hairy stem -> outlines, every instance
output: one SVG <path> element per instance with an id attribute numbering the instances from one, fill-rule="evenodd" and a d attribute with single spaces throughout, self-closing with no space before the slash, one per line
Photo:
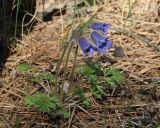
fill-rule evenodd
<path id="1" fill-rule="evenodd" d="M 76 47 L 75 54 L 73 62 L 73 66 L 70 74 L 70 81 L 72 81 L 74 70 L 76 65 L 76 61 L 78 50 L 78 44 Z"/>
<path id="2" fill-rule="evenodd" d="M 68 48 L 68 53 L 65 55 L 67 55 L 64 67 L 64 74 L 62 82 L 61 86 L 62 84 L 62 87 L 60 89 L 60 98 L 62 101 L 63 95 L 63 90 L 64 86 L 67 73 L 67 67 L 69 60 L 70 53 L 73 45 L 73 40 L 72 42 L 68 42 L 71 43 L 69 49 Z"/>
<path id="3" fill-rule="evenodd" d="M 66 47 L 65 45 L 64 50 L 58 63 L 57 64 L 56 69 L 55 82 L 56 86 L 55 87 L 55 93 L 57 96 L 58 92 L 58 79 L 59 71 L 62 61 L 67 50 L 70 42 L 67 42 Z"/>

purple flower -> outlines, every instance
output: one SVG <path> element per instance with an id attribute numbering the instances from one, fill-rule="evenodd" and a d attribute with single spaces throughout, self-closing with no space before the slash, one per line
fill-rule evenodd
<path id="1" fill-rule="evenodd" d="M 110 27 L 110 24 L 104 23 L 96 22 L 91 24 L 91 28 L 98 31 L 99 30 L 105 33 L 107 33 Z"/>
<path id="2" fill-rule="evenodd" d="M 78 41 L 79 45 L 83 52 L 85 56 L 92 56 L 95 50 L 95 49 L 88 41 L 85 37 L 81 37 Z"/>
<path id="3" fill-rule="evenodd" d="M 91 37 L 93 41 L 97 47 L 99 52 L 102 52 L 103 54 L 104 56 L 108 50 L 112 47 L 112 42 L 110 41 L 106 38 L 99 34 L 99 33 L 95 31 L 91 33 Z"/>

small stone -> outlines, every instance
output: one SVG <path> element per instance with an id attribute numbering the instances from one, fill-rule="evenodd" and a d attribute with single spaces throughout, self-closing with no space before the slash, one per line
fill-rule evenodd
<path id="1" fill-rule="evenodd" d="M 125 56 L 123 48 L 119 46 L 120 47 L 116 47 L 114 53 L 115 58 L 116 57 L 123 58 Z"/>

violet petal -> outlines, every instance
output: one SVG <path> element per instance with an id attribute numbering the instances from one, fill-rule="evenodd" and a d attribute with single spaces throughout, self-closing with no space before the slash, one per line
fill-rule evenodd
<path id="1" fill-rule="evenodd" d="M 110 28 L 110 24 L 105 23 L 95 22 L 96 23 L 92 23 L 91 28 L 98 31 L 103 31 L 101 32 L 107 33 Z"/>
<path id="2" fill-rule="evenodd" d="M 101 52 L 105 55 L 108 50 L 112 47 L 112 42 L 110 41 L 106 38 L 101 35 L 95 31 L 91 33 L 91 37 L 93 41 L 97 47 L 99 52 Z"/>
<path id="3" fill-rule="evenodd" d="M 92 56 L 95 50 L 95 49 L 88 41 L 85 37 L 81 37 L 78 41 L 79 45 L 85 56 Z"/>

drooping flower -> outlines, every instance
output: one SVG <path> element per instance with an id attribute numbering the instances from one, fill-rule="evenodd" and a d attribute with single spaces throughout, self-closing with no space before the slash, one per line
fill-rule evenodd
<path id="1" fill-rule="evenodd" d="M 98 31 L 103 31 L 101 32 L 107 33 L 110 28 L 111 25 L 106 23 L 95 22 L 91 24 L 91 28 Z"/>
<path id="2" fill-rule="evenodd" d="M 85 37 L 81 37 L 78 41 L 78 43 L 85 56 L 92 56 L 95 50 L 96 50 L 88 41 Z"/>
<path id="3" fill-rule="evenodd" d="M 112 47 L 112 42 L 110 41 L 106 38 L 99 34 L 99 33 L 95 31 L 91 33 L 91 37 L 93 41 L 98 49 L 98 52 L 102 52 L 103 54 L 104 56 L 108 50 Z"/>

